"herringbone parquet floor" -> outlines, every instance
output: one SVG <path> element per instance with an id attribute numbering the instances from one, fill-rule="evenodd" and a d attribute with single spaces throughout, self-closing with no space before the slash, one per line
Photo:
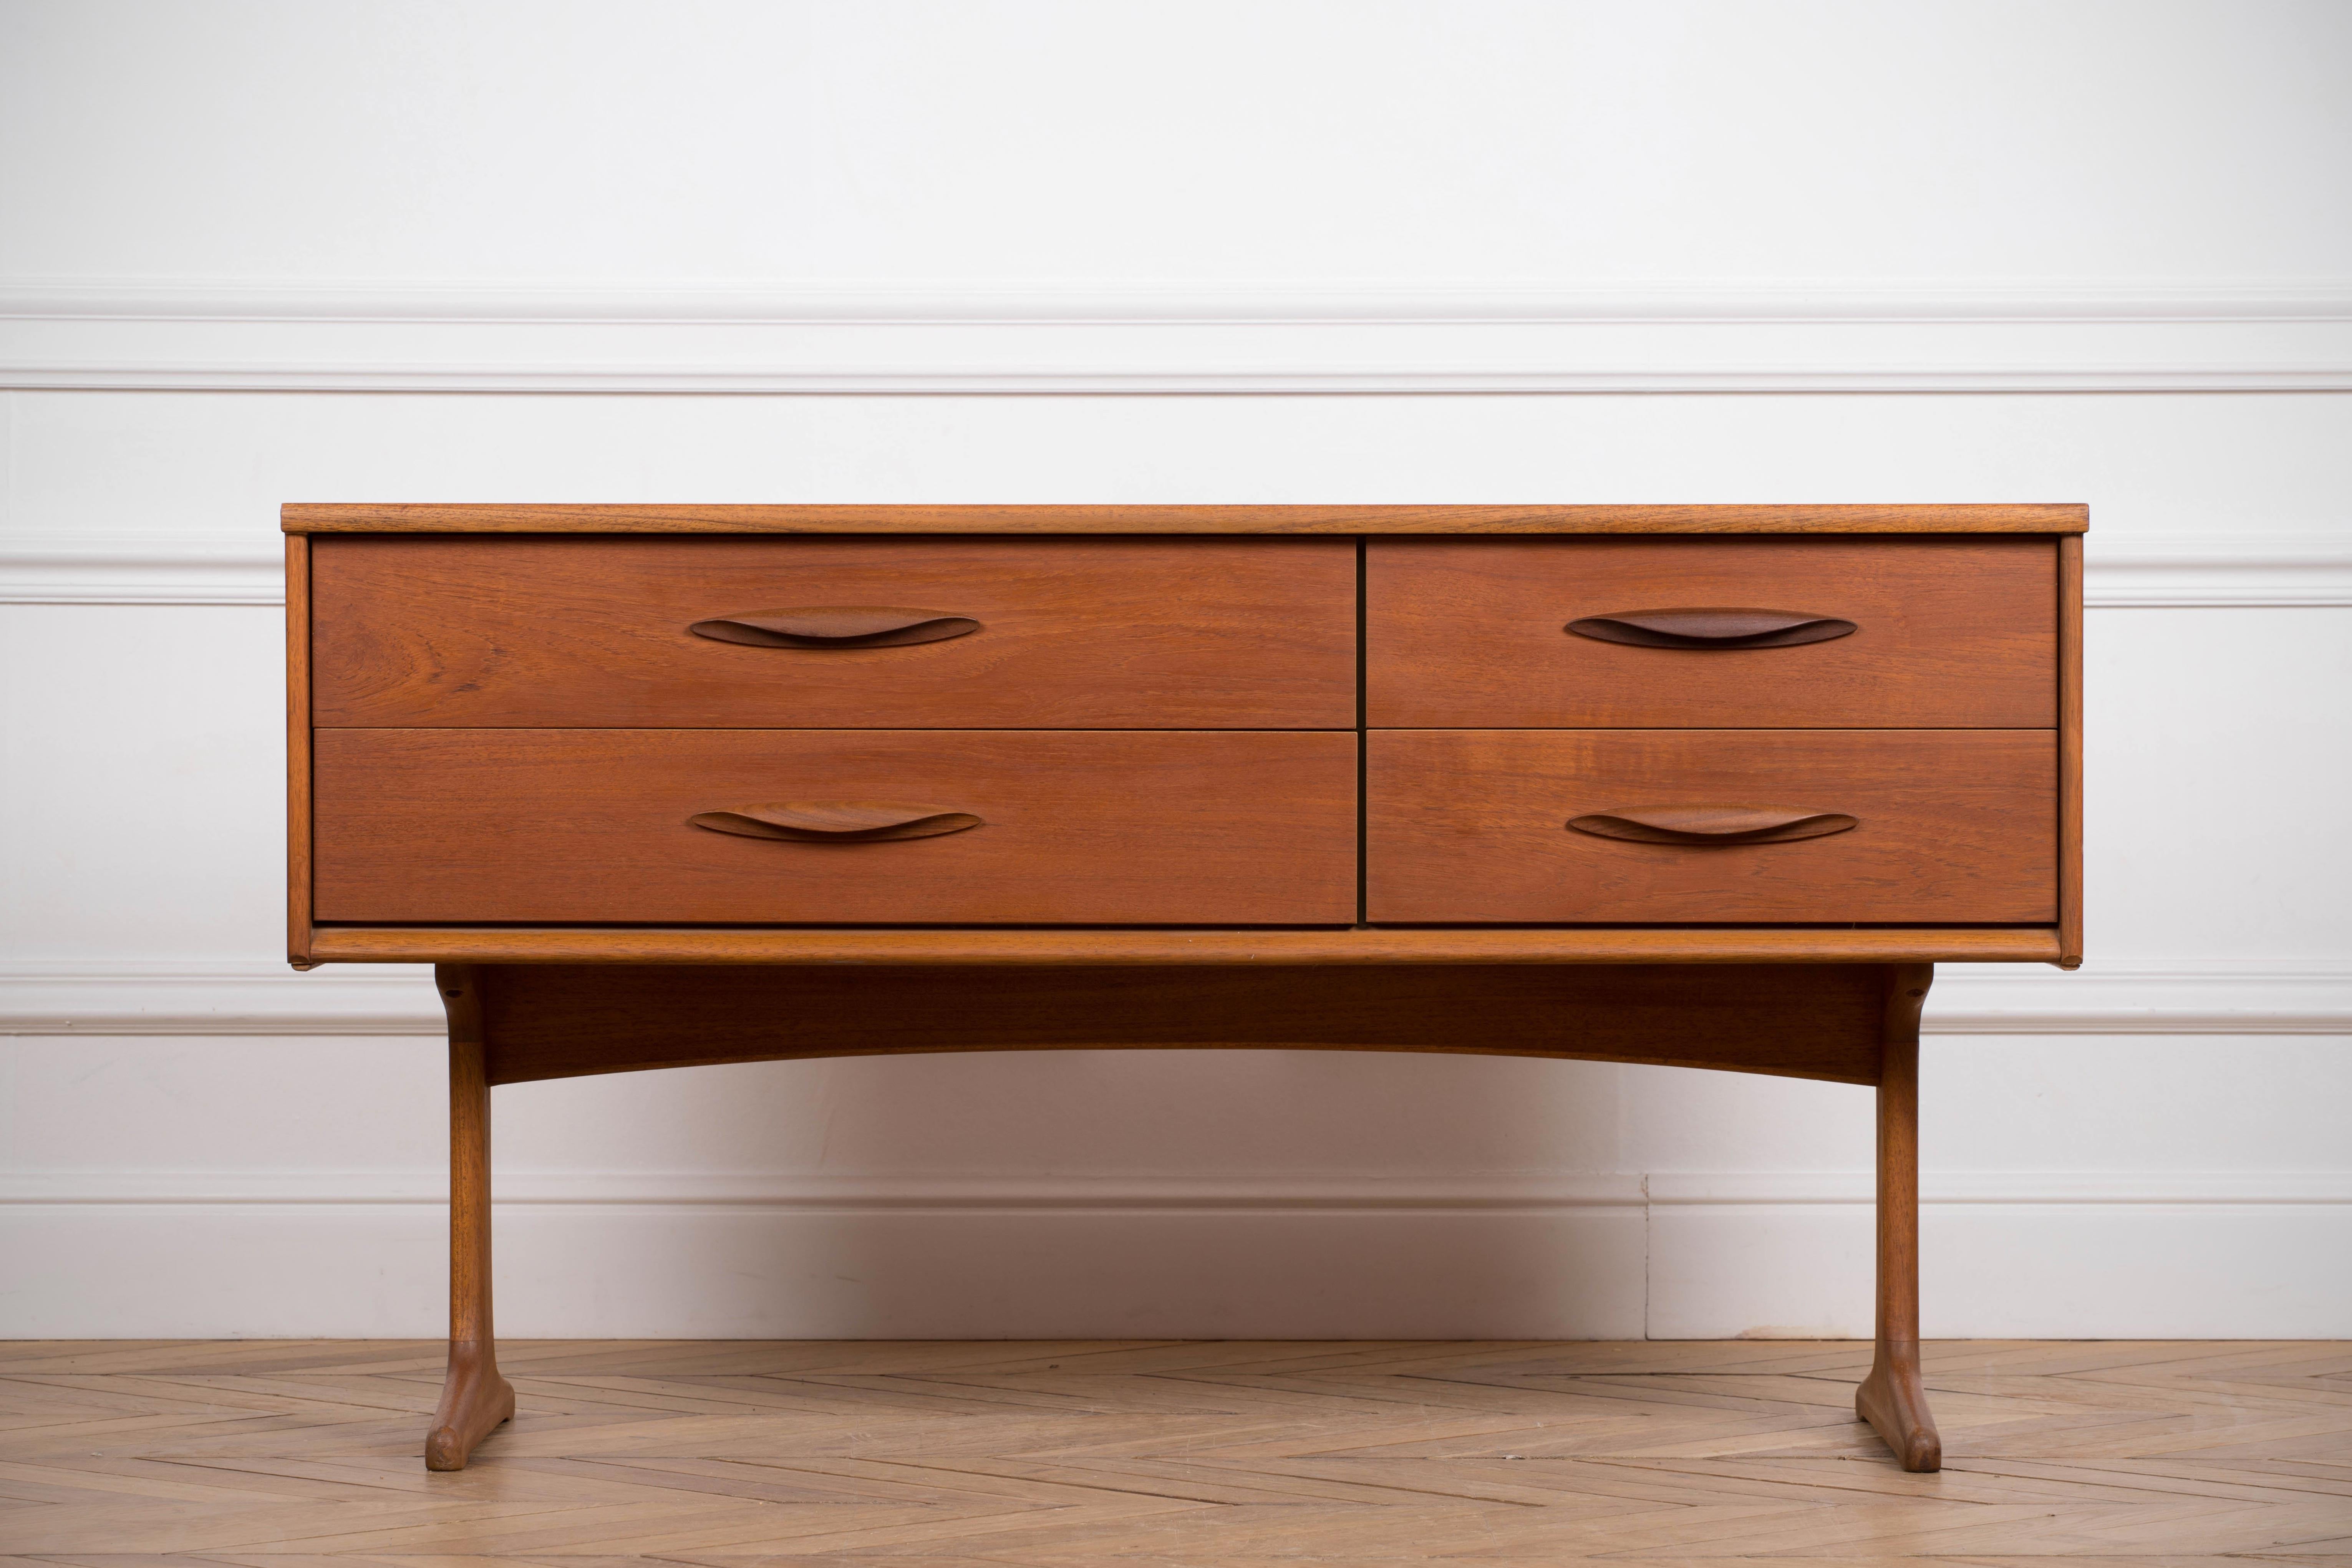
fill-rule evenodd
<path id="1" fill-rule="evenodd" d="M 2032 1564 L 2078 1557 L 2112 1568 L 2253 1561 L 2352 1568 L 2352 1344 L 1947 1343 L 1930 1349 L 1928 1379 L 1949 1458 L 1940 1476 L 1903 1475 L 1849 1410 L 1869 1347 L 1849 1343 L 507 1343 L 500 1355 L 523 1407 L 460 1474 L 428 1475 L 418 1455 L 440 1377 L 440 1347 L 410 1342 L 0 1343 L 0 1553 L 10 1560 L 128 1568 L 167 1562 L 277 1568 L 520 1563 L 585 1568 L 636 1563 L 952 1568 L 953 1564 L 1258 1565 L 1449 1562 L 1490 1568 L 1574 1562 Z"/>

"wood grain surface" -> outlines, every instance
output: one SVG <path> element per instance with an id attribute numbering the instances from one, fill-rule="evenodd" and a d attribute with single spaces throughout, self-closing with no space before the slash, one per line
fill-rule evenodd
<path id="1" fill-rule="evenodd" d="M 0 1342 L 0 1408 L 9 1464 L 0 1531 L 13 1553 L 89 1568 L 572 1565 L 585 1568 L 1299 1568 L 1313 1565 L 1563 1568 L 1591 1563 L 1721 1568 L 2340 1568 L 2352 1538 L 2352 1346 L 2339 1342 L 1928 1342 L 1922 1361 L 1946 1439 L 1941 1474 L 1905 1475 L 1849 1404 L 1873 1354 L 1868 1342 L 1759 1340 L 1719 1342 L 509 1342 L 499 1348 L 525 1406 L 457 1475 L 425 1475 L 417 1461 L 445 1352 L 437 1342 Z"/>
<path id="2" fill-rule="evenodd" d="M 2084 620 L 2083 542 L 2079 537 L 2059 540 L 2059 779 L 2060 799 L 2058 861 L 2060 886 L 2058 927 L 2062 968 L 2078 968 L 2083 958 L 2083 763 L 2084 743 L 2083 645 Z"/>
<path id="3" fill-rule="evenodd" d="M 1905 965 L 1887 971 L 1884 1039 L 1876 1084 L 1874 1355 L 1872 1370 L 1856 1391 L 1855 1412 L 1876 1429 L 1906 1472 L 1933 1473 L 1941 1468 L 1942 1443 L 1925 1390 L 1919 1338 L 1918 1089 L 1919 1026 L 1926 996 L 1933 983 L 1932 966 Z"/>
<path id="4" fill-rule="evenodd" d="M 503 1083 L 672 1066 L 853 1055 L 1136 1047 L 1349 1049 L 1634 1061 L 1868 1084 L 1878 1079 L 1885 969 L 1862 964 L 1746 964 L 1687 970 L 1654 965 L 1370 966 L 1231 965 L 1209 968 L 1011 966 L 864 968 L 592 964 L 479 966 L 490 1081 Z"/>
<path id="5" fill-rule="evenodd" d="M 854 965 L 928 964 L 1202 965 L 1269 963 L 1350 966 L 1402 963 L 1438 964 L 2054 962 L 2059 947 L 2051 928 L 1489 928 L 1213 931 L 1209 930 L 884 930 L 326 926 L 316 931 L 313 952 L 323 960 L 367 963 L 662 963 Z"/>
<path id="6" fill-rule="evenodd" d="M 323 726 L 435 726 L 1305 729 L 1353 727 L 1355 720 L 1355 551 L 1342 540 L 1145 539 L 606 538 L 322 538 L 314 543 L 315 721 Z M 837 648 L 749 646 L 694 634 L 688 627 L 729 616 L 840 606 L 904 606 L 981 623 L 968 635 L 909 645 Z"/>
<path id="7" fill-rule="evenodd" d="M 285 595 L 288 855 L 287 859 L 288 921 L 287 950 L 289 961 L 300 968 L 311 964 L 309 945 L 312 924 L 312 857 L 310 637 L 310 540 L 291 534 L 286 539 Z"/>
<path id="8" fill-rule="evenodd" d="M 425 1441 L 425 1458 L 429 1471 L 460 1471 L 475 1444 L 517 1412 L 515 1394 L 496 1365 L 493 1300 L 491 1175 L 491 1099 L 480 987 L 471 967 L 441 964 L 434 976 L 448 1023 L 449 1114 L 449 1341 L 443 1394 Z"/>
<path id="9" fill-rule="evenodd" d="M 1356 918 L 1357 737 L 1352 731 L 346 730 L 317 732 L 317 904 L 320 919 L 359 921 L 1347 924 Z M 751 838 L 690 826 L 689 816 L 749 805 L 795 801 L 890 804 L 973 814 L 984 826 L 942 837 L 819 845 Z"/>
<path id="10" fill-rule="evenodd" d="M 2047 924 L 2056 916 L 2056 738 L 2048 731 L 1375 731 L 1368 736 L 1366 868 L 1369 919 L 1387 922 L 1937 921 Z M 1705 847 L 1630 842 L 1570 831 L 1565 823 L 1584 814 L 1701 803 L 1745 803 L 1850 815 L 1861 819 L 1853 830 L 1791 842 Z"/>
<path id="11" fill-rule="evenodd" d="M 1412 728 L 1935 727 L 2043 728 L 2057 722 L 2056 552 L 2048 538 L 1800 539 L 1373 540 L 1367 548 L 1367 715 L 1370 725 Z M 1846 619 L 1858 628 L 1851 635 L 1799 646 L 1721 649 L 1634 646 L 1568 633 L 1566 624 L 1581 618 L 1685 606 L 1734 606 Z"/>
<path id="12" fill-rule="evenodd" d="M 2087 507 L 2078 503 L 1769 505 L 605 505 L 371 503 L 286 503 L 280 524 L 289 532 L 597 532 L 1102 533 L 1863 532 L 2079 532 L 2087 528 Z"/>

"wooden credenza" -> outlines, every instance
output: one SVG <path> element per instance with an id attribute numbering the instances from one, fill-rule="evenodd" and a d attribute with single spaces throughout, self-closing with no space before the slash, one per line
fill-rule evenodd
<path id="1" fill-rule="evenodd" d="M 432 962 L 451 1024 L 452 1325 L 448 1376 L 425 1462 L 453 1469 L 515 1406 L 494 1360 L 489 1290 L 488 1088 L 503 1083 L 668 1066 L 881 1053 L 1147 1047 L 1409 1050 L 1641 1062 L 1811 1077 L 1878 1089 L 1878 1353 L 1856 1405 L 1910 1470 L 1941 1463 L 1917 1363 L 1916 1118 L 1918 1019 L 1936 962 L 2080 962 L 2080 507 L 698 507 L 288 505 L 291 962 Z"/>

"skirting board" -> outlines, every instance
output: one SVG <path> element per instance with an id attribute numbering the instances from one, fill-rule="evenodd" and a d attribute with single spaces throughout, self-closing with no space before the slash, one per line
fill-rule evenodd
<path id="1" fill-rule="evenodd" d="M 1373 1183 L 928 1184 L 932 1194 L 890 1184 L 584 1174 L 500 1178 L 498 1321 L 510 1337 L 1050 1338 L 1852 1338 L 1869 1333 L 1872 1206 L 1860 1173 L 1593 1177 L 1473 1184 L 1396 1198 Z M 373 1173 L 263 1175 L 18 1177 L 0 1191 L 0 1337 L 425 1336 L 438 1331 L 445 1239 L 437 1189 Z M 2344 1178 L 2182 1173 L 2137 1180 L 2042 1173 L 1927 1177 L 1922 1221 L 1927 1330 L 1932 1337 L 2340 1337 L 2352 1335 L 2352 1184 Z"/>
<path id="2" fill-rule="evenodd" d="M 2023 285 L 1924 294 L 1833 282 L 1569 289 L 1233 286 L 1187 289 L 1064 281 L 990 288 L 645 287 L 621 290 L 467 286 L 312 288 L 157 279 L 133 286 L 16 283 L 0 292 L 0 386 L 27 388 L 897 394 L 2325 390 L 2352 388 L 2352 295 L 2340 279 L 2294 288 L 2216 283 L 2187 290 Z"/>
<path id="3" fill-rule="evenodd" d="M 341 965 L 299 974 L 274 963 L 153 964 L 122 963 L 72 965 L 0 964 L 0 1035 L 437 1036 L 446 1026 L 425 970 L 411 966 Z M 1944 965 L 1939 970 L 1924 1027 L 1930 1035 L 2329 1035 L 2352 1033 L 2352 965 L 2248 961 L 2156 963 L 2094 961 L 2072 974 L 2032 965 Z"/>
<path id="4" fill-rule="evenodd" d="M 268 605 L 283 603 L 282 553 L 275 539 L 201 535 L 66 534 L 0 533 L 0 604 Z M 2091 539 L 2086 549 L 2085 604 L 2092 608 L 2296 607 L 2352 605 L 2352 531 L 2344 534 L 2231 532 L 2138 539 Z"/>

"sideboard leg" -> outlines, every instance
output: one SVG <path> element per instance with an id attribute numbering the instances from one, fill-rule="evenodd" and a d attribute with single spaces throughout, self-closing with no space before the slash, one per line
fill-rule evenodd
<path id="1" fill-rule="evenodd" d="M 1933 973 L 1932 965 L 1904 965 L 1892 968 L 1877 1090 L 1875 1347 L 1873 1368 L 1856 1392 L 1855 1412 L 1882 1436 L 1906 1472 L 1933 1472 L 1941 1469 L 1941 1443 L 1922 1385 L 1919 1343 L 1917 1165 L 1918 1021 Z"/>
<path id="2" fill-rule="evenodd" d="M 444 1391 L 425 1443 L 425 1468 L 438 1472 L 463 1469 L 475 1445 L 515 1412 L 515 1395 L 496 1366 L 492 1324 L 489 1184 L 489 1097 L 478 976 L 470 965 L 438 965 L 435 973 L 449 1020 L 451 1144 L 450 1233 L 450 1333 Z"/>

